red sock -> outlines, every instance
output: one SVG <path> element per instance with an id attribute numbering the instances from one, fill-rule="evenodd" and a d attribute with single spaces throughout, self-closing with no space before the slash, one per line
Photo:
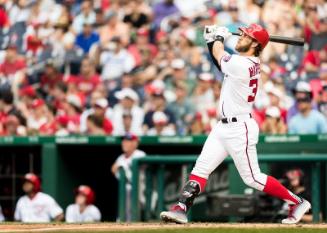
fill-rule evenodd
<path id="1" fill-rule="evenodd" d="M 300 198 L 291 192 L 287 189 L 278 181 L 273 177 L 269 176 L 268 175 L 267 180 L 265 187 L 263 191 L 268 194 L 288 202 L 290 204 L 297 204 L 300 202 Z"/>
<path id="2" fill-rule="evenodd" d="M 191 174 L 189 178 L 190 181 L 194 181 L 198 183 L 200 186 L 200 192 L 204 191 L 205 189 L 206 184 L 207 180 L 208 179 L 202 178 L 201 177 Z"/>

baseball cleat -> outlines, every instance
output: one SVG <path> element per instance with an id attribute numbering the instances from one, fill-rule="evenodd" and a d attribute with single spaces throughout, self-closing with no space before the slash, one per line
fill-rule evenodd
<path id="1" fill-rule="evenodd" d="M 175 205 L 170 211 L 164 211 L 160 213 L 160 216 L 161 220 L 167 223 L 169 222 L 181 224 L 186 224 L 188 221 L 186 213 L 179 205 Z"/>
<path id="2" fill-rule="evenodd" d="M 307 200 L 303 199 L 304 200 L 300 203 L 295 205 L 290 205 L 289 216 L 286 218 L 282 220 L 282 224 L 295 224 L 299 222 L 302 218 L 304 214 L 308 212 L 311 208 L 311 205 Z"/>

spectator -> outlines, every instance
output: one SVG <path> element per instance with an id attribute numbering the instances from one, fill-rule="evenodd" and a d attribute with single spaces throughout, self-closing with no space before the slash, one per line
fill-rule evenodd
<path id="1" fill-rule="evenodd" d="M 75 18 L 73 22 L 73 28 L 76 33 L 81 33 L 83 29 L 83 25 L 86 24 L 94 24 L 96 20 L 96 16 L 94 11 L 93 10 L 93 1 L 89 0 L 84 0 L 81 5 L 81 12 Z"/>
<path id="2" fill-rule="evenodd" d="M 320 134 L 327 133 L 327 122 L 323 115 L 321 113 L 314 109 L 312 109 L 312 96 L 311 92 L 306 94 L 302 97 L 296 97 L 297 107 L 299 112 L 294 116 L 290 119 L 289 126 L 289 133 L 294 134 Z"/>
<path id="3" fill-rule="evenodd" d="M 146 132 L 150 129 L 154 127 L 153 116 L 155 112 L 162 112 L 166 115 L 168 120 L 168 124 L 167 126 L 174 129 L 176 128 L 176 121 L 174 116 L 172 112 L 168 109 L 164 93 L 158 92 L 160 93 L 154 93 L 152 96 L 152 104 L 151 108 L 145 115 L 144 119 L 143 128 L 144 132 Z"/>
<path id="4" fill-rule="evenodd" d="M 130 32 L 128 25 L 125 23 L 120 21 L 116 12 L 110 11 L 109 11 L 105 17 L 105 20 L 106 24 L 100 28 L 99 32 L 100 36 L 101 46 L 105 46 L 114 38 L 115 38 L 119 37 L 121 42 L 122 46 L 126 46 L 129 42 L 129 38 Z"/>
<path id="5" fill-rule="evenodd" d="M 1 65 L 0 63 L 0 77 L 5 78 L 9 78 L 14 75 L 19 71 L 21 71 L 26 68 L 26 63 L 24 58 L 18 54 L 17 49 L 18 48 L 14 45 L 10 45 L 10 46 L 6 51 L 6 53 L 4 61 Z"/>
<path id="6" fill-rule="evenodd" d="M 143 12 L 142 11 L 142 2 L 144 1 L 138 0 L 130 0 L 129 2 L 129 6 L 130 12 L 127 12 L 125 16 L 124 17 L 123 21 L 129 25 L 131 27 L 136 28 L 140 28 L 145 25 L 148 24 L 149 20 L 149 19 L 148 15 Z"/>
<path id="7" fill-rule="evenodd" d="M 61 208 L 52 197 L 42 192 L 41 191 L 41 183 L 40 179 L 34 173 L 29 173 L 24 176 L 23 190 L 25 195 L 19 198 L 16 208 L 15 212 L 14 217 L 16 221 L 20 221 L 26 223 L 37 223 L 55 221 L 62 221 L 64 218 L 63 211 Z"/>
<path id="8" fill-rule="evenodd" d="M 154 23 L 156 28 L 160 28 L 160 25 L 163 19 L 168 16 L 179 13 L 179 9 L 177 7 L 174 3 L 174 0 L 161 0 L 161 1 L 154 5 L 153 7 Z"/>
<path id="9" fill-rule="evenodd" d="M 40 78 L 40 82 L 41 88 L 44 93 L 47 93 L 53 90 L 54 86 L 58 83 L 63 81 L 63 76 L 59 71 L 55 65 L 54 62 L 50 61 L 46 63 L 44 71 Z"/>
<path id="10" fill-rule="evenodd" d="M 106 45 L 106 49 L 108 50 L 103 51 L 100 56 L 100 64 L 103 65 L 102 75 L 102 79 L 107 80 L 115 80 L 122 76 L 124 73 L 128 73 L 129 72 L 134 68 L 135 64 L 133 57 L 128 53 L 126 49 L 124 49 L 120 39 L 119 37 L 115 37 L 107 44 Z"/>
<path id="11" fill-rule="evenodd" d="M 113 120 L 114 130 L 113 135 L 123 135 L 127 131 L 126 127 L 126 121 L 124 125 L 124 113 L 129 112 L 132 121 L 128 132 L 138 135 L 143 135 L 142 129 L 142 125 L 144 117 L 144 110 L 138 106 L 139 97 L 135 91 L 129 88 L 125 88 L 120 91 L 116 92 L 116 98 L 120 101 L 113 109 Z"/>
<path id="12" fill-rule="evenodd" d="M 98 42 L 99 42 L 100 38 L 97 32 L 94 31 L 92 25 L 87 23 L 84 23 L 82 32 L 81 33 L 77 35 L 75 43 L 78 46 L 83 49 L 84 54 L 87 54 L 92 46 L 94 44 Z"/>
<path id="13" fill-rule="evenodd" d="M 197 112 L 193 118 L 191 122 L 191 125 L 189 129 L 189 133 L 193 135 L 200 135 L 205 134 L 206 130 L 202 120 L 202 114 L 198 112 Z"/>
<path id="14" fill-rule="evenodd" d="M 187 132 L 187 128 L 189 125 L 193 117 L 194 113 L 195 112 L 193 103 L 187 98 L 187 87 L 183 82 L 179 82 L 175 88 L 176 100 L 169 104 L 168 105 L 168 109 L 173 113 L 176 120 L 176 125 L 178 134 L 180 134 L 185 135 Z"/>
<path id="15" fill-rule="evenodd" d="M 95 90 L 100 83 L 101 81 L 99 74 L 97 74 L 94 63 L 93 62 L 90 58 L 84 58 L 81 63 L 79 76 L 75 77 L 71 77 L 72 79 L 71 81 L 76 84 L 77 90 L 84 95 L 88 96 L 89 95 Z"/>
<path id="16" fill-rule="evenodd" d="M 97 100 L 96 101 L 93 106 L 93 110 L 91 114 L 87 117 L 87 133 L 93 134 L 93 135 L 98 133 L 101 134 L 111 135 L 113 131 L 113 126 L 110 120 L 107 118 L 106 114 L 108 105 L 108 101 L 106 99 L 102 98 Z"/>
<path id="17" fill-rule="evenodd" d="M 75 198 L 75 203 L 68 206 L 66 210 L 66 222 L 69 223 L 95 222 L 99 222 L 101 219 L 101 214 L 98 208 L 94 205 L 93 204 L 95 200 L 95 195 L 93 190 L 88 186 L 84 185 L 80 185 L 77 189 L 76 191 Z"/>
<path id="18" fill-rule="evenodd" d="M 214 78 L 212 74 L 208 73 L 203 73 L 199 75 L 198 84 L 195 88 L 193 92 L 193 103 L 196 107 L 197 112 L 204 112 L 209 108 L 213 107 L 215 105 L 214 102 L 214 95 L 212 87 L 213 82 Z"/>
<path id="19" fill-rule="evenodd" d="M 136 67 L 137 66 L 141 65 L 142 57 L 141 56 L 142 51 L 146 51 L 149 50 L 151 59 L 155 59 L 154 58 L 157 52 L 157 49 L 153 44 L 149 43 L 149 35 L 150 35 L 148 30 L 144 28 L 141 28 L 137 30 L 136 43 L 129 46 L 128 51 L 134 58 L 135 62 Z"/>
<path id="20" fill-rule="evenodd" d="M 275 106 L 270 106 L 272 107 L 268 107 L 265 112 L 266 116 L 264 121 L 261 126 L 261 131 L 262 133 L 271 134 L 284 134 L 287 132 L 287 128 L 282 118 L 282 116 L 279 108 Z"/>
<path id="21" fill-rule="evenodd" d="M 154 136 L 172 136 L 176 134 L 175 129 L 168 124 L 168 118 L 165 114 L 164 112 L 163 112 L 158 111 L 154 112 L 152 119 L 154 126 L 155 127 L 151 128 L 147 131 L 147 135 Z"/>
<path id="22" fill-rule="evenodd" d="M 132 172 L 131 168 L 133 159 L 141 158 L 146 156 L 145 152 L 142 151 L 137 149 L 138 147 L 139 141 L 138 137 L 134 134 L 129 134 L 129 133 L 125 135 L 124 134 L 122 141 L 122 146 L 123 154 L 120 155 L 112 166 L 111 168 L 111 172 L 119 179 L 119 168 L 123 168 L 124 169 L 126 178 L 128 182 L 126 182 L 126 189 L 127 193 L 126 198 L 126 221 L 129 222 L 131 221 L 131 192 L 132 188 L 131 184 L 132 178 Z M 140 189 L 143 193 L 144 189 L 144 185 Z"/>

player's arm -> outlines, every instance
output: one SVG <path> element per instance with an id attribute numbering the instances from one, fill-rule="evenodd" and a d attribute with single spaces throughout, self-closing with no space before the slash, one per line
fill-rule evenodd
<path id="1" fill-rule="evenodd" d="M 204 34 L 204 38 L 206 41 L 208 47 L 209 53 L 213 61 L 213 62 L 218 69 L 221 70 L 221 60 L 224 55 L 226 55 L 226 51 L 224 49 L 224 43 L 223 45 L 224 40 L 228 38 L 231 34 L 226 27 L 219 27 L 215 25 L 210 25 L 212 26 L 205 26 Z"/>

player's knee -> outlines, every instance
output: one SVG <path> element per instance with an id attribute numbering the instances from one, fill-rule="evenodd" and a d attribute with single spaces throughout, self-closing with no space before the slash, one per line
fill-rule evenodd
<path id="1" fill-rule="evenodd" d="M 246 176 L 248 177 L 243 177 L 243 182 L 248 186 L 257 190 L 262 190 L 264 188 L 263 184 L 253 177 L 251 176 Z"/>

